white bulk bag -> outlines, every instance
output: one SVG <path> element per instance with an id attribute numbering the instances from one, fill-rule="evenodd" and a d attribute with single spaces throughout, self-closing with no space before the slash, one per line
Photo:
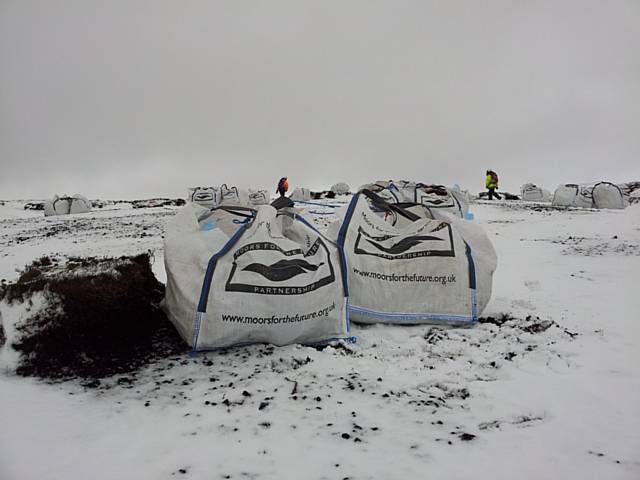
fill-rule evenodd
<path id="1" fill-rule="evenodd" d="M 69 209 L 69 213 L 73 214 L 80 213 L 89 213 L 92 209 L 92 205 L 90 201 L 85 197 L 79 194 L 75 194 L 69 201 L 70 205 Z"/>
<path id="2" fill-rule="evenodd" d="M 437 212 L 444 212 L 463 219 L 468 212 L 468 203 L 461 192 L 446 187 L 441 185 L 430 185 L 405 181 L 390 182 L 387 187 L 377 192 L 378 195 L 390 202 L 395 203 L 416 203 L 421 204 L 426 207 L 431 213 L 431 218 L 437 218 Z"/>
<path id="3" fill-rule="evenodd" d="M 619 186 L 609 182 L 599 182 L 593 187 L 592 194 L 594 206 L 597 208 L 616 209 L 622 209 L 627 206 L 627 202 L 622 191 Z"/>
<path id="4" fill-rule="evenodd" d="M 579 190 L 579 186 L 575 184 L 565 184 L 557 187 L 554 193 L 552 204 L 554 206 L 561 206 L 568 207 L 575 206 L 575 200 Z"/>
<path id="5" fill-rule="evenodd" d="M 219 190 L 213 187 L 209 186 L 210 187 L 197 187 L 189 188 L 188 195 L 188 200 L 193 203 L 196 203 L 204 207 L 211 208 L 218 205 L 220 201 L 220 194 Z"/>
<path id="6" fill-rule="evenodd" d="M 338 182 L 332 186 L 330 190 L 335 194 L 338 195 L 346 195 L 350 193 L 350 188 L 348 184 L 344 182 Z"/>
<path id="7" fill-rule="evenodd" d="M 51 200 L 45 202 L 44 212 L 44 216 L 63 215 L 69 214 L 70 210 L 70 203 L 71 199 L 68 197 L 60 197 L 56 194 Z"/>
<path id="8" fill-rule="evenodd" d="M 295 201 L 307 201 L 311 200 L 311 193 L 309 189 L 305 188 L 298 187 L 293 191 L 289 198 Z"/>
<path id="9" fill-rule="evenodd" d="M 541 188 L 531 183 L 526 184 L 522 185 L 520 190 L 521 194 L 521 199 L 525 201 L 540 202 L 546 201 L 545 198 L 545 194 Z"/>
<path id="10" fill-rule="evenodd" d="M 393 323 L 445 323 L 462 324 L 475 322 L 490 299 L 493 273 L 497 264 L 496 254 L 487 236 L 478 225 L 450 216 L 443 220 L 436 220 L 412 214 L 413 221 L 404 221 L 395 225 L 385 220 L 388 215 L 374 212 L 369 204 L 370 192 L 366 191 L 354 196 L 341 221 L 331 226 L 329 237 L 335 236 L 339 247 L 343 247 L 345 264 L 349 283 L 351 320 L 366 323 L 386 322 Z M 389 210 L 404 217 L 406 210 L 393 204 L 387 204 Z M 377 198 L 374 202 L 374 208 L 379 211 L 384 203 Z"/>
<path id="11" fill-rule="evenodd" d="M 270 200 L 269 194 L 267 190 L 255 190 L 249 189 L 248 196 L 249 204 L 253 206 L 257 206 L 269 204 L 269 198 Z"/>
<path id="12" fill-rule="evenodd" d="M 588 185 L 566 184 L 558 186 L 554 193 L 552 204 L 554 206 L 590 208 L 594 208 L 592 193 L 592 187 Z"/>
<path id="13" fill-rule="evenodd" d="M 248 343 L 272 343 L 278 345 L 297 343 L 309 344 L 348 337 L 348 327 L 346 290 L 338 248 L 314 229 L 300 216 L 279 214 L 269 205 L 261 206 L 257 211 L 240 207 L 219 207 L 209 210 L 194 204 L 189 204 L 168 222 L 165 238 L 165 263 L 167 274 L 167 287 L 164 308 L 182 336 L 195 351 Z"/>
<path id="14" fill-rule="evenodd" d="M 235 186 L 228 187 L 227 184 L 222 184 L 220 188 L 220 198 L 219 205 L 224 205 L 249 206 L 249 196 L 247 191 L 239 189 Z"/>

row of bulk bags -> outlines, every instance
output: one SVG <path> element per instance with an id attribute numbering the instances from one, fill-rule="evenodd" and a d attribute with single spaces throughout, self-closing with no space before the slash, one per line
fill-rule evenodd
<path id="1" fill-rule="evenodd" d="M 229 206 L 209 209 L 191 202 L 169 221 L 165 238 L 165 263 L 167 274 L 167 287 L 164 308 L 182 336 L 196 351 L 248 343 L 271 343 L 277 345 L 296 343 L 309 344 L 348 337 L 346 283 L 342 273 L 340 252 L 336 246 L 295 214 L 285 214 L 268 205 L 253 209 Z"/>
<path id="2" fill-rule="evenodd" d="M 349 287 L 351 319 L 365 323 L 387 322 L 396 323 L 444 323 L 463 324 L 474 323 L 490 299 L 493 273 L 497 265 L 497 257 L 492 245 L 481 227 L 448 214 L 439 214 L 437 219 L 431 218 L 432 213 L 423 205 L 415 204 L 409 208 L 389 203 L 366 189 L 353 197 L 341 220 L 330 227 L 329 234 L 343 250 Z M 403 220 L 394 224 L 389 221 L 389 212 Z"/>
<path id="3" fill-rule="evenodd" d="M 622 209 L 627 206 L 628 200 L 619 186 L 610 182 L 599 182 L 593 186 L 587 185 L 567 184 L 559 186 L 555 191 L 552 203 L 553 206 L 590 208 L 607 209 Z"/>
<path id="4" fill-rule="evenodd" d="M 77 194 L 72 197 L 65 196 L 61 197 L 54 195 L 53 199 L 45 202 L 44 209 L 44 215 L 47 216 L 62 215 L 84 213 L 91 211 L 92 205 L 90 201 L 85 197 L 79 194 Z"/>
<path id="5" fill-rule="evenodd" d="M 434 212 L 445 212 L 464 219 L 468 212 L 468 200 L 464 192 L 459 189 L 454 188 L 450 189 L 441 185 L 433 185 L 400 180 L 402 181 L 379 181 L 362 186 L 358 191 L 367 190 L 372 191 L 387 201 L 393 203 L 417 203 L 425 206 L 434 218 Z"/>
<path id="6" fill-rule="evenodd" d="M 520 191 L 521 195 L 521 199 L 525 201 L 540 202 L 548 202 L 551 200 L 551 196 L 550 192 L 532 183 L 527 183 L 522 185 Z"/>
<path id="7" fill-rule="evenodd" d="M 490 297 L 492 275 L 497 263 L 495 253 L 487 237 L 478 226 L 438 212 L 438 220 L 423 204 L 390 204 L 376 194 L 357 194 L 325 237 L 292 209 L 263 206 L 256 210 L 240 206 L 222 206 L 211 209 L 190 203 L 169 222 L 165 238 L 165 263 L 167 274 L 166 312 L 182 336 L 196 351 L 246 343 L 264 342 L 282 345 L 289 343 L 313 343 L 349 337 L 349 317 L 361 322 L 470 324 L 476 321 Z"/>
<path id="8" fill-rule="evenodd" d="M 250 189 L 246 191 L 233 186 L 229 187 L 227 184 L 223 184 L 219 187 L 193 187 L 188 189 L 188 201 L 209 208 L 221 205 L 232 205 L 255 206 L 263 205 L 269 203 L 269 196 L 267 190 L 254 190 Z"/>

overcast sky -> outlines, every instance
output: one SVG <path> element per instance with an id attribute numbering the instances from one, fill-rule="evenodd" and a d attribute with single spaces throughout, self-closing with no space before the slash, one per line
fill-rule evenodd
<path id="1" fill-rule="evenodd" d="M 279 176 L 288 175 L 292 186 L 326 187 L 344 179 L 354 187 L 370 180 L 390 178 L 459 185 L 477 192 L 483 188 L 484 170 L 493 167 L 500 175 L 502 189 L 515 191 L 527 180 L 551 189 L 564 182 L 640 180 L 640 0 L 363 1 L 65 0 L 0 0 L 0 198 L 48 197 L 57 192 L 111 198 L 163 195 L 185 196 L 187 186 L 227 183 L 274 188 Z"/>

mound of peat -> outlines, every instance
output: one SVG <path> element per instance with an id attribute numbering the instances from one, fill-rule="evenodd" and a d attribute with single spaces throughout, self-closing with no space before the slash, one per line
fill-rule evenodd
<path id="1" fill-rule="evenodd" d="M 9 303 L 21 301 L 27 303 L 34 294 L 41 291 L 47 301 L 46 307 L 16 326 L 17 337 L 11 346 L 21 354 L 17 370 L 19 375 L 63 380 L 73 378 L 97 379 L 138 369 L 156 359 L 184 351 L 185 345 L 158 305 L 164 295 L 164 285 L 157 281 L 151 270 L 149 255 L 143 254 L 132 257 L 108 258 L 71 258 L 65 261 L 43 257 L 27 267 L 16 282 L 5 287 L 0 298 Z"/>

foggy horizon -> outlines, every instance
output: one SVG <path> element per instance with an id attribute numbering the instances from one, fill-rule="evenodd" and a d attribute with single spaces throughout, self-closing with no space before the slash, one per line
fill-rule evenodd
<path id="1" fill-rule="evenodd" d="M 552 191 L 559 184 L 605 181 L 640 181 L 640 2 L 563 1 L 528 4 L 499 1 L 484 6 L 470 0 L 453 5 L 427 2 L 311 2 L 279 1 L 270 3 L 137 1 L 92 2 L 71 0 L 57 2 L 4 0 L 0 5 L 0 198 L 47 198 L 55 194 L 82 194 L 92 198 L 128 199 L 155 196 L 184 197 L 189 186 L 230 184 L 273 191 L 280 176 L 287 176 L 292 186 L 327 189 L 334 183 L 345 180 L 352 188 L 377 179 L 405 179 L 459 186 L 474 193 L 484 189 L 484 171 L 492 167 L 500 176 L 500 189 L 517 193 L 522 183 L 532 182 Z"/>

